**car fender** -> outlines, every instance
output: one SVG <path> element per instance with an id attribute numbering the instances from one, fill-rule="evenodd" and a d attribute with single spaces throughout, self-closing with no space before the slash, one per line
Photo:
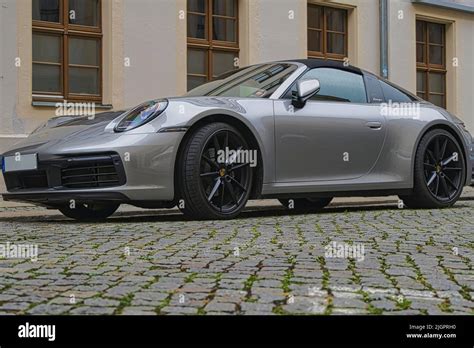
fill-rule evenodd
<path id="1" fill-rule="evenodd" d="M 414 146 L 412 154 L 411 168 L 410 179 L 413 184 L 414 180 L 414 171 L 416 154 L 421 140 L 426 133 L 431 129 L 439 127 L 440 128 L 446 128 L 455 133 L 457 137 L 461 140 L 461 144 L 465 160 L 466 168 L 466 181 L 465 185 L 469 185 L 471 183 L 472 169 L 470 162 L 470 155 L 469 146 L 466 142 L 464 137 L 461 133 L 460 130 L 454 127 L 452 123 L 446 120 L 441 119 L 437 119 L 427 123 L 419 133 Z"/>
<path id="2" fill-rule="evenodd" d="M 207 118 L 214 117 L 223 117 L 228 119 L 226 120 L 232 119 L 241 124 L 252 134 L 257 143 L 258 147 L 257 151 L 259 152 L 258 161 L 262 162 L 258 164 L 262 168 L 263 179 L 264 182 L 269 182 L 274 180 L 274 171 L 266 166 L 275 161 L 269 160 L 274 157 L 274 150 L 273 146 L 274 142 L 274 131 L 267 128 L 264 124 L 260 124 L 259 129 L 248 119 L 240 114 L 226 109 L 213 109 L 204 111 L 196 115 L 186 124 L 190 128 Z M 267 134 L 267 139 L 262 139 L 261 134 Z M 267 133 L 271 133 L 271 138 L 270 140 Z"/>

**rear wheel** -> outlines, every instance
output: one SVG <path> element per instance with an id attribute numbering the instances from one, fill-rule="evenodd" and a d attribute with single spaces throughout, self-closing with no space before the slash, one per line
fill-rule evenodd
<path id="1" fill-rule="evenodd" d="M 70 218 L 80 221 L 99 221 L 104 220 L 115 213 L 115 211 L 119 208 L 119 204 L 100 204 L 94 203 L 92 204 L 78 204 L 73 208 L 66 206 L 58 208 L 63 215 Z"/>
<path id="2" fill-rule="evenodd" d="M 311 210 L 316 211 L 321 210 L 331 203 L 333 197 L 327 197 L 325 198 L 311 198 L 289 199 L 279 199 L 280 203 L 284 206 L 289 209 L 302 210 Z"/>
<path id="3" fill-rule="evenodd" d="M 458 142 L 449 132 L 440 129 L 436 129 L 426 134 L 422 139 L 418 148 L 415 160 L 414 181 L 414 185 L 413 194 L 406 196 L 400 196 L 406 206 L 410 208 L 443 208 L 452 206 L 459 198 L 462 192 L 466 177 L 466 168 L 462 150 Z"/>
<path id="4" fill-rule="evenodd" d="M 191 136 L 183 152 L 180 165 L 178 181 L 184 203 L 180 208 L 185 215 L 195 219 L 228 219 L 236 217 L 246 205 L 251 191 L 253 176 L 253 171 L 249 163 L 237 162 L 235 156 L 227 157 L 222 155 L 227 151 L 250 151 L 248 144 L 237 129 L 225 123 L 212 123 L 198 129 Z"/>

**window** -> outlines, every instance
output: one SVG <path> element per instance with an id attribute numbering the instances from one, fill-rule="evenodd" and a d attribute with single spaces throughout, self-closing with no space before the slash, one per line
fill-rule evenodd
<path id="1" fill-rule="evenodd" d="M 385 100 L 381 85 L 378 78 L 370 74 L 365 74 L 365 82 L 367 93 L 368 99 L 370 103 L 381 103 Z"/>
<path id="2" fill-rule="evenodd" d="M 357 74 L 342 70 L 329 68 L 317 68 L 311 70 L 303 75 L 300 79 L 304 80 L 313 79 L 318 79 L 320 83 L 320 91 L 311 100 L 328 101 L 333 101 L 359 103 L 367 103 L 367 99 L 364 81 L 362 75 Z M 286 98 L 291 98 L 293 91 L 296 91 L 296 84 L 294 84 L 290 92 L 287 93 Z"/>
<path id="3" fill-rule="evenodd" d="M 297 67 L 291 64 L 262 64 L 233 71 L 229 74 L 224 75 L 209 83 L 198 87 L 187 94 L 187 96 L 218 96 L 248 98 L 268 98 L 296 71 Z"/>
<path id="4" fill-rule="evenodd" d="M 410 103 L 416 100 L 416 99 L 408 94 L 389 84 L 381 80 L 380 79 L 380 83 L 386 101 L 389 102 L 389 101 L 393 102 L 402 103 Z"/>
<path id="5" fill-rule="evenodd" d="M 308 4 L 308 56 L 311 58 L 318 58 L 342 60 L 347 56 L 347 10 L 334 8 L 312 4 Z"/>
<path id="6" fill-rule="evenodd" d="M 417 95 L 422 98 L 434 104 L 444 108 L 446 107 L 446 64 L 445 41 L 445 25 L 441 24 L 417 20 L 416 23 L 416 48 L 417 70 Z"/>
<path id="7" fill-rule="evenodd" d="M 80 100 L 101 101 L 102 90 L 101 85 L 102 36 L 101 23 L 101 0 L 32 0 L 32 9 L 33 30 L 32 37 L 33 73 L 33 100 Z"/>
<path id="8" fill-rule="evenodd" d="M 236 59 L 239 53 L 238 36 L 238 0 L 188 0 L 187 7 L 187 34 L 188 38 L 187 67 L 188 72 L 187 76 L 188 90 L 191 90 L 198 86 L 210 81 L 221 74 L 236 68 Z"/>

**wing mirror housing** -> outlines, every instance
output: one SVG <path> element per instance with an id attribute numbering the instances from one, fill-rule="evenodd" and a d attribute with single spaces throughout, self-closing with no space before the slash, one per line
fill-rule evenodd
<path id="1" fill-rule="evenodd" d="M 296 108 L 302 109 L 302 108 L 307 104 L 305 103 L 320 91 L 320 84 L 319 80 L 315 79 L 308 79 L 310 80 L 297 81 L 297 90 L 293 91 L 292 98 L 292 105 Z"/>

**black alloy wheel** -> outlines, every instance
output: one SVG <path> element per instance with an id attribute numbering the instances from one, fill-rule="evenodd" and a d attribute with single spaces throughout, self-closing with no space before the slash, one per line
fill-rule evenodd
<path id="1" fill-rule="evenodd" d="M 184 207 L 180 209 L 190 217 L 200 219 L 228 219 L 237 216 L 245 206 L 248 200 L 252 186 L 253 172 L 249 155 L 251 151 L 245 139 L 237 129 L 225 123 L 214 123 L 202 127 L 195 132 L 189 140 L 184 153 L 180 179 L 181 195 L 184 200 Z"/>
<path id="2" fill-rule="evenodd" d="M 215 132 L 210 138 L 205 146 L 201 156 L 201 168 L 200 175 L 202 188 L 207 198 L 208 203 L 217 211 L 224 214 L 232 213 L 236 210 L 244 199 L 250 188 L 250 184 L 251 172 L 250 163 L 235 163 L 235 159 L 237 155 L 220 160 L 218 155 L 220 151 L 225 151 L 227 149 L 241 152 L 248 149 L 243 140 L 238 134 L 226 129 Z"/>
<path id="3" fill-rule="evenodd" d="M 406 196 L 400 196 L 406 206 L 410 208 L 442 208 L 451 207 L 460 198 L 466 179 L 466 166 L 462 148 L 454 136 L 450 133 L 441 129 L 436 129 L 427 133 L 422 139 L 419 144 L 415 160 L 414 183 L 413 194 Z"/>
<path id="4" fill-rule="evenodd" d="M 432 138 L 425 151 L 424 162 L 424 173 L 426 185 L 435 198 L 440 201 L 450 201 L 459 191 L 463 186 L 462 180 L 463 178 L 463 169 L 460 165 L 459 157 L 462 156 L 458 144 L 454 142 L 451 138 L 441 134 Z"/>

